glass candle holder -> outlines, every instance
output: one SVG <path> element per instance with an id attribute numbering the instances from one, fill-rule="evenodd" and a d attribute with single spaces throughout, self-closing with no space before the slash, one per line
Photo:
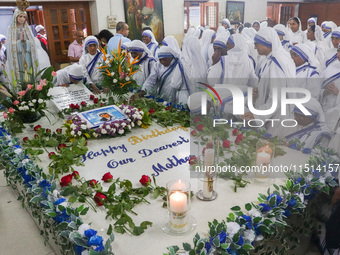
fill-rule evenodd
<path id="1" fill-rule="evenodd" d="M 196 227 L 196 223 L 193 218 L 189 216 L 189 211 L 191 207 L 191 195 L 190 197 L 191 190 L 191 186 L 189 182 L 184 180 L 179 179 L 168 182 L 166 186 L 167 188 L 167 202 L 168 216 L 165 223 L 162 227 L 163 231 L 169 234 L 180 235 L 188 233 L 192 231 Z"/>
<path id="2" fill-rule="evenodd" d="M 275 145 L 271 143 L 266 140 L 259 140 L 256 145 L 256 166 L 258 166 L 258 168 L 256 172 L 255 173 L 256 178 L 268 178 L 270 174 L 268 167 L 272 162 L 272 160 L 275 154 Z"/>
<path id="3" fill-rule="evenodd" d="M 205 201 L 211 201 L 217 198 L 218 195 L 216 191 L 217 176 L 218 168 L 218 150 L 219 144 L 208 143 L 205 149 L 204 154 L 204 164 L 200 170 L 199 177 L 199 190 L 196 195 L 198 199 Z"/>

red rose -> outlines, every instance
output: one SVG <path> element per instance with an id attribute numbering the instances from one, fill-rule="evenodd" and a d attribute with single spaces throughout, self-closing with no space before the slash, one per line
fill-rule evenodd
<path id="1" fill-rule="evenodd" d="M 224 140 L 222 145 L 224 149 L 225 148 L 230 148 L 230 142 L 228 140 Z"/>
<path id="2" fill-rule="evenodd" d="M 96 203 L 98 206 L 102 206 L 103 205 L 103 201 L 104 203 L 107 199 L 107 197 L 103 194 L 99 192 L 97 192 L 94 197 L 94 199 Z"/>
<path id="3" fill-rule="evenodd" d="M 51 129 L 46 129 L 45 132 L 47 133 L 51 133 Z"/>
<path id="4" fill-rule="evenodd" d="M 79 104 L 76 104 L 74 109 L 80 109 L 80 108 Z"/>
<path id="5" fill-rule="evenodd" d="M 208 142 L 206 146 L 207 149 L 212 148 L 213 148 L 213 143 L 212 142 Z"/>
<path id="6" fill-rule="evenodd" d="M 56 133 L 61 134 L 62 133 L 62 129 L 58 128 L 57 130 L 56 128 Z"/>
<path id="7" fill-rule="evenodd" d="M 236 139 L 241 140 L 241 142 L 244 137 L 242 134 L 238 134 L 240 135 L 237 135 Z"/>
<path id="8" fill-rule="evenodd" d="M 66 146 L 66 144 L 59 144 L 58 147 L 59 152 L 61 149 L 61 148 L 65 148 Z"/>
<path id="9" fill-rule="evenodd" d="M 37 131 L 41 129 L 41 125 L 38 125 L 34 127 L 34 131 Z"/>
<path id="10" fill-rule="evenodd" d="M 100 103 L 100 106 L 103 107 L 104 105 L 104 103 Z"/>
<path id="11" fill-rule="evenodd" d="M 54 154 L 55 156 L 55 152 L 50 152 L 48 155 L 49 158 L 51 159 Z"/>
<path id="12" fill-rule="evenodd" d="M 169 106 L 164 109 L 167 111 L 171 109 L 171 106 Z"/>
<path id="13" fill-rule="evenodd" d="M 142 178 L 138 181 L 144 186 L 149 186 L 147 185 L 151 184 L 151 180 L 149 176 L 145 175 L 142 175 Z"/>
<path id="14" fill-rule="evenodd" d="M 89 183 L 89 185 L 93 187 L 93 188 L 97 185 L 97 181 L 94 179 L 92 179 Z"/>
<path id="15" fill-rule="evenodd" d="M 242 140 L 236 139 L 235 142 L 235 144 L 238 144 L 242 142 Z"/>
<path id="16" fill-rule="evenodd" d="M 98 104 L 99 99 L 98 98 L 94 98 L 93 102 L 96 104 L 97 102 Z"/>
<path id="17" fill-rule="evenodd" d="M 88 104 L 84 101 L 82 101 L 81 104 L 81 106 L 86 106 Z"/>
<path id="18" fill-rule="evenodd" d="M 94 100 L 95 96 L 94 98 L 94 95 L 90 95 L 90 100 Z"/>
<path id="19" fill-rule="evenodd" d="M 235 137 L 236 136 L 239 134 L 239 130 L 236 128 L 235 128 L 232 133 Z"/>
<path id="20" fill-rule="evenodd" d="M 153 108 L 150 108 L 149 113 L 151 115 L 157 111 Z"/>
<path id="21" fill-rule="evenodd" d="M 60 184 L 62 187 L 67 186 L 70 184 L 72 184 L 72 175 L 70 174 L 68 175 L 67 175 L 61 178 L 61 180 Z"/>
<path id="22" fill-rule="evenodd" d="M 37 134 L 35 134 L 34 137 L 35 139 L 39 139 L 39 135 Z"/>
<path id="23" fill-rule="evenodd" d="M 189 159 L 189 164 L 191 165 L 199 163 L 198 162 L 198 160 L 196 156 L 191 156 Z"/>
<path id="24" fill-rule="evenodd" d="M 106 182 L 111 182 L 113 179 L 113 177 L 111 173 L 109 172 L 108 172 L 104 174 L 102 178 L 103 181 Z"/>
<path id="25" fill-rule="evenodd" d="M 197 127 L 198 132 L 199 131 L 203 131 L 201 130 L 205 127 L 204 126 L 203 124 L 199 124 Z"/>
<path id="26" fill-rule="evenodd" d="M 79 179 L 80 177 L 79 172 L 78 171 L 74 171 L 73 170 L 72 175 L 75 179 Z"/>
<path id="27" fill-rule="evenodd" d="M 74 109 L 74 105 L 75 106 L 73 103 L 69 105 L 69 108 Z"/>
<path id="28" fill-rule="evenodd" d="M 28 137 L 24 137 L 23 140 L 24 144 L 25 143 L 28 141 Z"/>
<path id="29" fill-rule="evenodd" d="M 200 121 L 200 117 L 196 117 L 194 120 L 194 122 L 199 122 Z"/>
<path id="30" fill-rule="evenodd" d="M 193 130 L 191 133 L 192 136 L 198 136 L 198 134 L 196 130 Z"/>

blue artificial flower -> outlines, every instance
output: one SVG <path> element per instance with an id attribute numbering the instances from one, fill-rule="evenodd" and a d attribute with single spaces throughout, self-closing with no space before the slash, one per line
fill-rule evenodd
<path id="1" fill-rule="evenodd" d="M 242 217 L 244 218 L 246 222 L 250 222 L 251 220 L 251 216 L 243 215 Z"/>
<path id="2" fill-rule="evenodd" d="M 25 166 L 19 168 L 17 168 L 17 171 L 20 173 L 22 173 L 26 171 L 27 170 Z"/>
<path id="3" fill-rule="evenodd" d="M 268 139 L 272 137 L 272 134 L 268 133 L 266 133 L 262 136 L 266 139 Z"/>
<path id="4" fill-rule="evenodd" d="M 239 240 L 235 243 L 238 245 L 242 246 L 244 242 L 244 240 L 242 236 L 240 234 Z"/>
<path id="5" fill-rule="evenodd" d="M 291 214 L 289 210 L 287 209 L 285 209 L 283 213 L 284 216 L 289 217 Z"/>
<path id="6" fill-rule="evenodd" d="M 262 213 L 270 211 L 272 209 L 269 205 L 262 203 L 261 203 L 258 205 L 262 207 L 261 210 Z"/>
<path id="7" fill-rule="evenodd" d="M 295 182 L 295 184 L 300 183 L 300 182 L 302 179 L 303 178 L 298 178 Z"/>
<path id="8" fill-rule="evenodd" d="M 334 178 L 337 178 L 338 177 L 338 173 L 339 169 L 338 171 L 332 171 L 331 174 Z"/>
<path id="9" fill-rule="evenodd" d="M 154 99 L 156 98 L 154 96 L 150 95 L 145 97 L 148 98 L 155 100 Z"/>
<path id="10" fill-rule="evenodd" d="M 133 92 L 133 88 L 131 87 L 129 88 L 130 92 Z"/>
<path id="11" fill-rule="evenodd" d="M 45 178 L 44 180 L 40 182 L 39 186 L 42 187 L 50 187 L 51 185 Z"/>
<path id="12" fill-rule="evenodd" d="M 301 151 L 305 154 L 311 154 L 311 149 L 309 148 L 305 148 Z"/>
<path id="13" fill-rule="evenodd" d="M 68 221 L 70 219 L 69 216 L 68 214 L 67 216 L 65 209 L 64 211 L 63 209 L 63 213 L 57 213 L 57 216 L 55 217 L 53 217 L 53 219 L 57 224 L 61 223 L 65 221 Z M 65 211 L 65 214 L 64 212 Z"/>
<path id="14" fill-rule="evenodd" d="M 211 248 L 211 246 L 210 242 L 206 242 L 205 244 L 205 248 L 207 252 L 208 254 Z"/>
<path id="15" fill-rule="evenodd" d="M 84 247 L 76 245 L 75 247 L 75 251 L 77 255 L 81 255 L 81 254 L 84 249 Z"/>
<path id="16" fill-rule="evenodd" d="M 102 246 L 103 244 L 102 245 L 103 241 L 103 238 L 101 236 L 95 235 L 91 237 L 90 237 L 87 244 L 89 246 L 93 245 L 96 246 Z"/>
<path id="17" fill-rule="evenodd" d="M 296 199 L 292 199 L 294 198 L 290 199 L 287 203 L 287 204 L 289 208 L 293 208 L 296 204 Z"/>
<path id="18" fill-rule="evenodd" d="M 299 150 L 296 143 L 293 143 L 289 145 L 289 148 L 297 150 Z"/>
<path id="19" fill-rule="evenodd" d="M 320 171 L 313 169 L 312 170 L 313 176 L 316 178 L 320 178 L 321 174 Z"/>
<path id="20" fill-rule="evenodd" d="M 89 229 L 85 231 L 84 234 L 87 238 L 89 238 L 96 235 L 97 233 L 98 232 L 92 229 Z"/>
<path id="21" fill-rule="evenodd" d="M 247 222 L 245 225 L 247 229 L 252 229 L 253 227 L 253 226 L 252 222 Z"/>
<path id="22" fill-rule="evenodd" d="M 33 181 L 36 179 L 34 178 L 30 175 L 26 174 L 26 172 L 24 172 L 21 174 L 23 179 L 24 179 L 24 183 L 30 186 L 31 188 L 32 186 L 29 182 Z"/>
<path id="23" fill-rule="evenodd" d="M 254 226 L 255 234 L 258 235 L 256 236 L 261 235 L 261 231 L 257 228 L 263 224 L 261 223 L 257 224 L 255 224 Z"/>
<path id="24" fill-rule="evenodd" d="M 60 198 L 56 200 L 58 201 L 55 202 L 55 205 L 58 205 L 64 202 L 66 202 L 66 199 L 64 198 Z"/>
<path id="25" fill-rule="evenodd" d="M 169 107 L 167 106 L 172 106 L 172 102 L 169 102 L 169 104 L 168 102 L 166 106 Z"/>
<path id="26" fill-rule="evenodd" d="M 224 243 L 226 241 L 227 233 L 226 235 L 225 231 L 222 231 L 219 235 L 219 237 L 220 243 Z"/>
<path id="27" fill-rule="evenodd" d="M 282 199 L 279 195 L 273 194 L 267 197 L 267 201 L 269 201 L 271 197 L 272 198 L 274 196 L 276 196 L 276 205 L 275 206 L 279 205 L 282 201 Z"/>
<path id="28" fill-rule="evenodd" d="M 230 246 L 227 250 L 228 253 L 232 255 L 238 255 L 238 253 L 236 249 L 231 249 Z"/>
<path id="29" fill-rule="evenodd" d="M 98 246 L 95 250 L 96 252 L 100 252 L 104 250 L 104 246 L 102 245 Z"/>
<path id="30" fill-rule="evenodd" d="M 162 98 L 157 98 L 157 102 L 161 102 L 160 103 L 164 102 L 164 99 Z"/>

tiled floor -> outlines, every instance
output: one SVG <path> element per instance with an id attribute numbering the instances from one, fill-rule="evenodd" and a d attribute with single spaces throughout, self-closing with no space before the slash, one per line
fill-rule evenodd
<path id="1" fill-rule="evenodd" d="M 31 217 L 24 208 L 22 208 L 21 204 L 17 199 L 17 195 L 12 188 L 6 185 L 6 181 L 3 172 L 5 170 L 0 170 L 0 241 L 0 255 L 55 255 L 50 246 L 44 246 L 44 239 L 40 236 L 40 232 Z"/>
<path id="2" fill-rule="evenodd" d="M 17 195 L 12 188 L 6 185 L 6 181 L 3 172 L 5 170 L 0 170 L 0 238 L 0 248 L 1 246 L 0 255 L 53 255 L 55 254 L 49 246 L 44 246 L 44 239 L 40 236 L 40 232 L 31 217 L 26 210 L 22 208 L 21 204 L 17 199 Z M 311 247 L 309 252 L 304 255 L 321 255 L 317 251 L 315 247 Z"/>

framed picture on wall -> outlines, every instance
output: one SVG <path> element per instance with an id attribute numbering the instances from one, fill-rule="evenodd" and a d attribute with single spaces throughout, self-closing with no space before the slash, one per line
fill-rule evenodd
<path id="1" fill-rule="evenodd" d="M 141 40 L 142 36 L 143 28 L 150 27 L 155 36 L 157 42 L 161 43 L 164 37 L 164 28 L 163 13 L 162 0 L 124 0 L 124 6 L 126 23 L 129 25 L 130 32 L 128 37 L 132 40 L 137 39 Z"/>
<path id="2" fill-rule="evenodd" d="M 232 24 L 235 24 L 239 22 L 244 23 L 244 18 L 245 2 L 227 1 L 226 10 L 226 16 Z"/>

